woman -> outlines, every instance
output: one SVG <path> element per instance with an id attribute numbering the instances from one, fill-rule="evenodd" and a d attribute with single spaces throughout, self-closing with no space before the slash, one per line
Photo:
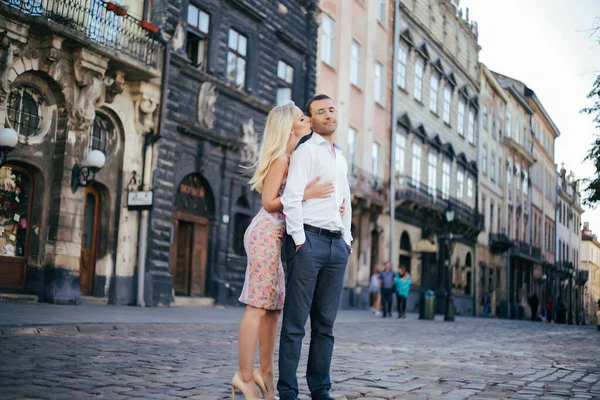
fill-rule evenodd
<path id="1" fill-rule="evenodd" d="M 406 312 L 407 300 L 409 295 L 411 282 L 411 278 L 405 266 L 401 265 L 399 269 L 399 273 L 395 277 L 395 285 L 397 301 L 398 311 L 398 318 L 406 318 Z"/>
<path id="2" fill-rule="evenodd" d="M 248 259 L 244 285 L 239 301 L 247 305 L 238 333 L 239 371 L 234 376 L 232 382 L 232 398 L 236 389 L 242 393 L 246 399 L 259 399 L 257 384 L 266 399 L 275 399 L 275 389 L 273 373 L 273 362 L 279 315 L 284 304 L 285 288 L 284 273 L 280 255 L 285 229 L 285 217 L 280 199 L 284 189 L 291 154 L 302 136 L 309 134 L 311 130 L 310 119 L 304 115 L 292 102 L 274 107 L 268 114 L 263 139 L 255 171 L 250 183 L 252 189 L 262 193 L 262 208 L 252 221 L 244 236 L 244 244 Z M 318 178 L 306 187 L 304 199 L 329 197 L 334 191 L 333 183 L 317 184 Z M 260 370 L 253 371 L 254 356 L 257 340 L 259 344 Z"/>
<path id="3" fill-rule="evenodd" d="M 380 311 L 380 301 L 381 293 L 380 288 L 381 284 L 379 279 L 379 275 L 381 270 L 377 267 L 371 277 L 370 282 L 369 289 L 372 307 L 372 312 L 377 316 L 381 315 Z"/>

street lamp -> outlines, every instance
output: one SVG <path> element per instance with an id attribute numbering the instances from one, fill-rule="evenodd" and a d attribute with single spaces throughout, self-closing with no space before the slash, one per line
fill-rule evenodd
<path id="1" fill-rule="evenodd" d="M 104 167 L 106 159 L 104 153 L 99 150 L 91 150 L 88 154 L 86 159 L 82 165 L 74 164 L 72 171 L 72 181 L 71 186 L 73 194 L 77 191 L 78 187 L 86 187 L 95 182 L 95 174 Z"/>
<path id="2" fill-rule="evenodd" d="M 8 154 L 15 148 L 18 142 L 18 133 L 14 129 L 6 127 L 0 130 L 0 168 L 6 163 Z"/>
<path id="3" fill-rule="evenodd" d="M 449 203 L 445 211 L 445 218 L 449 228 L 449 233 L 446 237 L 446 243 L 448 254 L 447 277 L 446 281 L 447 287 L 447 291 L 445 312 L 444 321 L 448 321 L 451 322 L 455 320 L 455 312 L 452 291 L 452 244 L 453 236 L 452 229 L 451 225 L 454 219 L 455 214 L 453 209 L 451 203 Z"/>

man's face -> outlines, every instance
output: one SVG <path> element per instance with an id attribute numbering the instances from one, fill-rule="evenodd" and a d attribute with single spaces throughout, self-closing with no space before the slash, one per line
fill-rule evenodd
<path id="1" fill-rule="evenodd" d="M 391 264 L 390 263 L 386 263 L 384 266 L 386 271 L 389 271 L 391 267 Z"/>
<path id="2" fill-rule="evenodd" d="M 313 131 L 323 136 L 328 136 L 333 134 L 337 129 L 337 110 L 333 101 L 329 99 L 315 100 L 311 105 L 311 118 Z"/>

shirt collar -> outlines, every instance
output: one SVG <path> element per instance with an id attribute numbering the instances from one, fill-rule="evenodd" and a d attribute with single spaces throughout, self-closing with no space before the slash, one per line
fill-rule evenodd
<path id="1" fill-rule="evenodd" d="M 319 134 L 315 132 L 313 132 L 312 138 L 315 142 L 316 144 L 320 145 L 324 143 L 328 143 L 328 141 Z M 338 143 L 334 141 L 333 146 L 335 148 L 340 151 L 344 150 L 343 149 Z"/>

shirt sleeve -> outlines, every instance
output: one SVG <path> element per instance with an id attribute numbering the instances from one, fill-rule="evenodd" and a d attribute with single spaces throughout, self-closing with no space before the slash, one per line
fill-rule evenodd
<path id="1" fill-rule="evenodd" d="M 310 152 L 307 148 L 307 144 L 305 144 L 293 152 L 290 162 L 286 185 L 281 200 L 283 207 L 283 211 L 286 217 L 286 231 L 293 238 L 295 245 L 300 245 L 305 243 L 305 234 L 303 224 L 303 209 L 302 202 L 304 195 L 304 191 L 308 183 L 312 165 Z"/>
<path id="2" fill-rule="evenodd" d="M 349 186 L 347 171 L 348 167 L 346 162 L 346 174 L 344 174 L 344 182 L 343 180 L 344 188 L 344 196 L 345 204 L 344 202 L 345 209 L 344 214 L 342 218 L 343 232 L 343 238 L 347 245 L 350 246 L 353 239 L 351 232 L 352 214 L 352 207 L 351 202 L 352 198 Z"/>

